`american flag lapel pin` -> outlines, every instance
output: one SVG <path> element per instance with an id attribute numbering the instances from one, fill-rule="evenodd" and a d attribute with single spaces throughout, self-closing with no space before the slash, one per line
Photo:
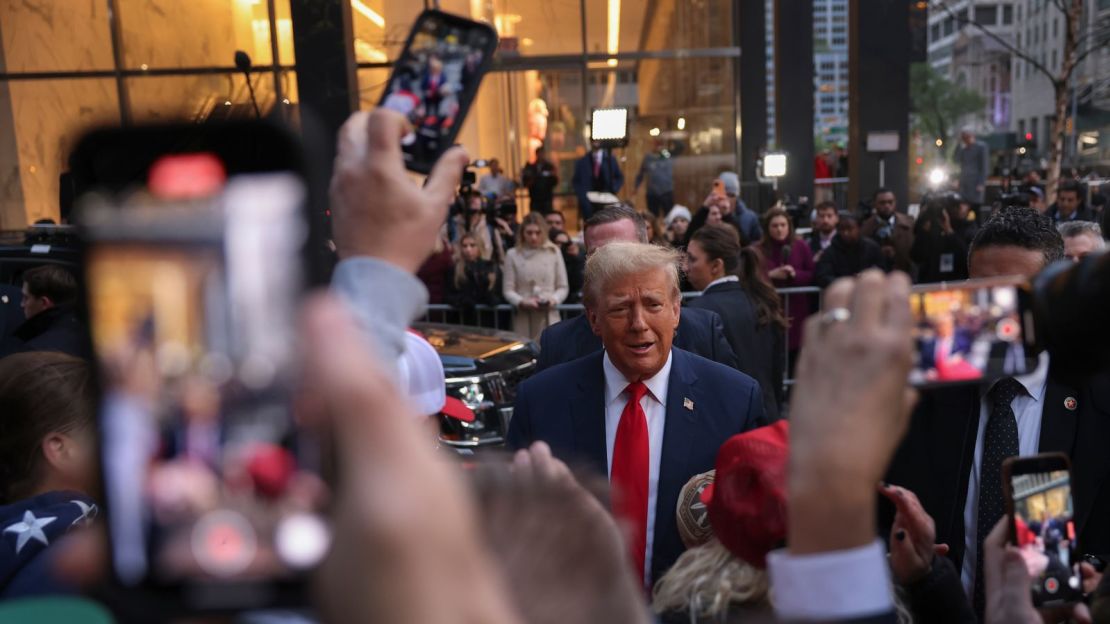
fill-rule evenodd
<path id="1" fill-rule="evenodd" d="M 688 410 L 693 411 L 694 407 L 694 402 L 689 398 L 684 398 L 684 408 Z"/>

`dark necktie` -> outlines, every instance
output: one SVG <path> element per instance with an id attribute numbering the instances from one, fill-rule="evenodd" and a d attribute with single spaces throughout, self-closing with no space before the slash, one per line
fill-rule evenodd
<path id="1" fill-rule="evenodd" d="M 618 519 L 627 523 L 630 529 L 629 544 L 632 563 L 636 577 L 641 583 L 644 578 L 649 488 L 649 463 L 650 459 L 649 438 L 646 415 L 639 401 L 647 394 L 647 388 L 641 381 L 629 385 L 625 391 L 629 398 L 618 424 L 612 459 L 611 479 L 612 493 L 612 510 Z"/>
<path id="2" fill-rule="evenodd" d="M 985 602 L 985 580 L 983 576 L 983 541 L 1005 512 L 1005 506 L 1002 483 L 1002 463 L 1006 458 L 1019 455 L 1019 439 L 1016 419 L 1011 403 L 1018 396 L 1025 393 L 1023 386 L 1013 378 L 1008 377 L 1000 380 L 992 387 L 988 395 L 991 411 L 985 428 L 980 469 L 976 543 L 976 568 L 973 605 L 982 620 Z"/>

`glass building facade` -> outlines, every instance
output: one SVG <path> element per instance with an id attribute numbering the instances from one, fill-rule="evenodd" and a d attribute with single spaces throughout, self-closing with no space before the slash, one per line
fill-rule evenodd
<path id="1" fill-rule="evenodd" d="M 574 161 L 587 150 L 589 113 L 594 107 L 623 106 L 631 110 L 629 146 L 617 151 L 627 181 L 620 195 L 644 208 L 644 187 L 635 188 L 636 175 L 646 155 L 664 148 L 673 160 L 675 203 L 699 206 L 714 174 L 736 168 L 739 136 L 737 6 L 728 0 L 427 0 L 350 0 L 350 27 L 360 109 L 374 108 L 414 18 L 426 6 L 492 23 L 502 37 L 493 72 L 485 80 L 459 138 L 473 158 L 498 158 L 507 172 L 516 178 L 542 141 L 561 174 L 556 206 L 574 210 L 570 184 Z M 0 229 L 16 229 L 42 218 L 58 219 L 60 177 L 68 153 L 84 129 L 95 125 L 180 120 L 202 123 L 208 120 L 254 116 L 251 91 L 262 113 L 297 123 L 300 112 L 290 0 L 106 0 L 99 2 L 0 0 Z M 236 50 L 251 56 L 250 84 L 233 62 Z"/>

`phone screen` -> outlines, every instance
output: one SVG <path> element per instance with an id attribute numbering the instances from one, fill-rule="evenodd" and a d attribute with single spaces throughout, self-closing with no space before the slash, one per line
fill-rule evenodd
<path id="1" fill-rule="evenodd" d="M 86 240 L 85 263 L 89 324 L 105 399 L 101 415 L 102 459 L 114 568 L 120 581 L 129 585 L 234 587 L 237 582 L 293 581 L 323 558 L 331 537 L 323 516 L 330 489 L 323 479 L 319 440 L 295 422 L 290 399 L 295 360 L 295 316 L 304 281 L 302 254 L 307 234 L 303 180 L 293 172 L 248 173 L 221 178 L 218 158 L 208 154 L 166 156 L 151 167 L 146 185 L 119 199 L 93 195 L 82 204 L 80 216 Z"/>
<path id="2" fill-rule="evenodd" d="M 1072 602 L 1081 595 L 1081 582 L 1075 555 L 1076 532 L 1074 523 L 1069 471 L 1063 469 L 1010 475 L 1010 484 L 1013 500 L 1013 536 L 1031 575 L 1034 601 L 1038 606 L 1055 602 Z"/>
<path id="3" fill-rule="evenodd" d="M 914 320 L 915 363 L 910 375 L 910 382 L 915 385 L 924 385 L 976 381 L 1032 372 L 1037 366 L 1037 355 L 1031 343 L 1030 319 L 1025 318 L 1024 290 L 1010 279 L 1007 284 L 992 280 L 965 282 L 955 286 L 932 286 L 916 287 L 911 295 L 911 309 Z"/>
<path id="4" fill-rule="evenodd" d="M 442 153 L 453 144 L 482 78 L 487 70 L 497 43 L 497 33 L 486 24 L 478 23 L 437 11 L 426 11 L 418 18 L 404 50 L 396 63 L 380 105 L 405 115 L 412 126 L 412 131 L 402 139 L 402 145 L 406 167 L 426 174 Z"/>

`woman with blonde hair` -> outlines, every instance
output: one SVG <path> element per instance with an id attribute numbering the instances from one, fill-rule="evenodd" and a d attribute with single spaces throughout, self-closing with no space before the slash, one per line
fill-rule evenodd
<path id="1" fill-rule="evenodd" d="M 719 450 L 713 472 L 695 476 L 679 496 L 678 521 L 683 539 L 690 547 L 654 587 L 652 607 L 665 623 L 754 622 L 775 621 L 770 601 L 770 585 L 766 567 L 766 556 L 772 550 L 781 546 L 786 537 L 786 466 L 788 454 L 788 423 L 780 420 L 773 425 L 730 437 Z M 698 502 L 706 511 L 702 514 L 691 513 Z"/>
<path id="2" fill-rule="evenodd" d="M 545 328 L 559 320 L 558 312 L 555 307 L 566 299 L 569 289 L 565 265 L 560 249 L 548 239 L 547 226 L 542 214 L 533 211 L 525 217 L 517 232 L 517 245 L 507 252 L 503 268 L 503 294 L 507 302 L 516 308 L 513 324 L 514 332 L 535 340 Z"/>
<path id="3" fill-rule="evenodd" d="M 474 234 L 466 233 L 461 236 L 457 246 L 454 267 L 448 277 L 447 290 L 447 302 L 458 309 L 461 323 L 465 325 L 480 325 L 481 317 L 475 310 L 476 305 L 492 306 L 498 304 L 498 266 L 491 261 L 483 259 L 484 247 L 482 239 Z"/>

